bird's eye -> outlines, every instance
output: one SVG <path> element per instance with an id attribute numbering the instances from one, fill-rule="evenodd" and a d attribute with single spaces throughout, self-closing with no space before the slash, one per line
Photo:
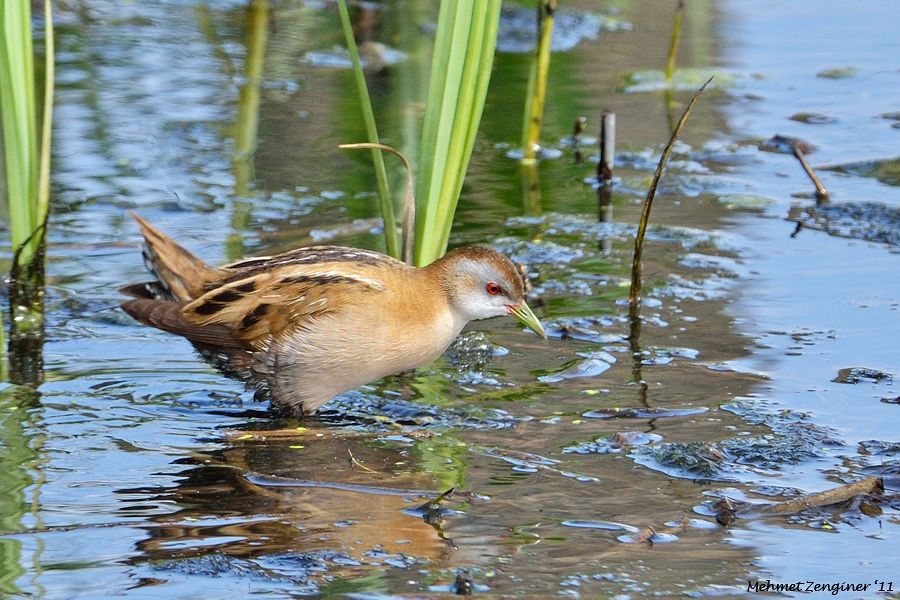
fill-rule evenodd
<path id="1" fill-rule="evenodd" d="M 500 285 L 495 282 L 489 282 L 486 286 L 486 290 L 488 294 L 493 295 L 497 295 L 501 293 L 501 289 Z"/>

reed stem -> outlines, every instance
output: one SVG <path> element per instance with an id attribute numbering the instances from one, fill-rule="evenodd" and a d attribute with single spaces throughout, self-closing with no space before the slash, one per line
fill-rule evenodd
<path id="1" fill-rule="evenodd" d="M 45 27 L 45 67 L 42 130 L 40 148 L 39 175 L 37 187 L 37 202 L 36 227 L 45 227 L 49 210 L 52 133 L 55 84 L 55 41 L 52 10 L 52 0 L 45 0 L 44 5 Z M 44 238 L 45 232 L 39 237 Z"/>
<path id="2" fill-rule="evenodd" d="M 5 1 L 0 4 L 2 34 L 0 38 L 0 105 L 2 112 L 5 162 L 12 248 L 23 263 L 28 262 L 33 254 L 33 246 L 19 251 L 32 237 L 37 220 L 36 191 L 38 175 L 38 165 L 35 90 L 30 2 L 11 2 Z"/>
<path id="3" fill-rule="evenodd" d="M 809 163 L 806 159 L 805 154 L 798 144 L 792 144 L 792 152 L 795 157 L 800 162 L 801 166 L 815 187 L 816 191 L 817 200 L 822 201 L 827 200 L 829 196 L 827 189 L 821 181 Z"/>
<path id="4" fill-rule="evenodd" d="M 672 133 L 662 153 L 643 204 L 643 207 L 635 240 L 630 291 L 629 295 L 632 317 L 635 319 L 639 310 L 642 281 L 642 258 L 645 234 L 647 229 L 651 210 L 656 191 L 672 149 L 695 104 L 713 78 L 711 76 L 695 93 L 687 105 Z"/>
<path id="5" fill-rule="evenodd" d="M 373 109 L 353 32 L 346 0 L 338 0 L 338 10 L 347 46 L 353 65 L 354 77 L 360 98 L 362 113 L 368 140 L 370 144 L 381 144 L 375 121 Z M 398 237 L 393 202 L 384 161 L 381 151 L 373 147 L 372 152 L 372 157 L 375 169 L 376 181 L 381 208 L 387 252 L 391 256 L 398 259 L 401 255 L 400 242 Z"/>
<path id="6" fill-rule="evenodd" d="M 552 37 L 557 0 L 539 0 L 537 11 L 537 21 L 538 27 L 537 42 L 531 67 L 526 95 L 526 101 L 523 125 L 523 161 L 534 161 L 538 149 L 542 124 L 552 45 Z"/>
<path id="7" fill-rule="evenodd" d="M 671 86 L 676 68 L 676 60 L 681 38 L 683 17 L 685 6 L 684 0 L 678 0 L 674 17 L 672 27 L 665 74 L 665 80 L 668 85 Z"/>
<path id="8" fill-rule="evenodd" d="M 605 184 L 611 181 L 613 177 L 616 137 L 616 120 L 615 113 L 608 110 L 603 110 L 601 118 L 600 141 L 600 157 L 597 170 L 598 183 Z"/>
<path id="9" fill-rule="evenodd" d="M 398 157 L 404 165 L 407 175 L 407 182 L 404 203 L 404 209 L 402 226 L 403 232 L 403 260 L 408 264 L 413 264 L 414 235 L 415 221 L 415 187 L 413 170 L 411 164 L 404 154 L 392 147 L 382 144 L 359 143 L 355 144 L 340 144 L 339 149 L 376 149 L 388 152 Z"/>
<path id="10" fill-rule="evenodd" d="M 441 2 L 420 149 L 418 184 L 416 196 L 417 211 L 414 261 L 421 267 L 440 257 L 446 249 L 456 207 L 480 122 L 492 66 L 500 13 L 500 0 L 480 0 L 476 2 Z"/>

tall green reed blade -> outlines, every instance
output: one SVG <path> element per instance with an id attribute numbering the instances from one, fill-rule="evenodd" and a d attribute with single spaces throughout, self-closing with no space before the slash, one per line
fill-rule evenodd
<path id="1" fill-rule="evenodd" d="M 0 117 L 2 123 L 12 250 L 15 257 L 11 273 L 10 306 L 14 318 L 10 346 L 10 359 L 23 364 L 38 364 L 27 356 L 18 356 L 21 347 L 39 348 L 43 329 L 43 252 L 50 193 L 50 163 L 54 86 L 54 38 L 51 1 L 45 2 L 45 74 L 41 137 L 37 135 L 37 106 L 36 102 L 30 2 L 23 0 L 0 0 Z M 4 359 L 2 364 L 5 378 L 7 363 Z M 0 322 L 0 334 L 4 330 Z M 0 347 L 4 344 L 0 335 Z"/>
<path id="2" fill-rule="evenodd" d="M 539 0 L 537 11 L 538 19 L 538 38 L 530 71 L 526 100 L 523 127 L 523 161 L 529 162 L 535 159 L 541 132 L 552 44 L 552 36 L 557 0 Z"/>
<path id="3" fill-rule="evenodd" d="M 52 11 L 52 0 L 44 0 L 45 15 L 45 73 L 41 141 L 40 146 L 39 173 L 37 187 L 37 219 L 36 223 L 38 227 L 45 227 L 49 210 L 52 131 L 55 84 L 55 40 Z"/>
<path id="4" fill-rule="evenodd" d="M 461 190 L 484 105 L 495 49 L 501 0 L 479 0 L 473 3 L 445 0 L 440 7 L 420 151 L 417 193 L 417 215 L 414 259 L 417 265 L 429 264 L 441 256 L 446 249 L 458 198 Z"/>
<path id="5" fill-rule="evenodd" d="M 3 34 L 0 38 L 0 117 L 3 123 L 7 186 L 12 246 L 20 265 L 29 265 L 43 240 L 43 232 L 39 231 L 44 225 L 49 207 L 49 182 L 54 82 L 54 41 L 50 1 L 45 3 L 45 44 L 46 52 L 44 101 L 41 138 L 37 138 L 37 125 L 30 3 L 17 0 L 1 0 L 0 5 L 0 24 Z"/>
<path id="6" fill-rule="evenodd" d="M 671 86 L 676 68 L 676 61 L 681 37 L 683 16 L 685 8 L 684 0 L 678 0 L 672 26 L 670 41 L 665 72 L 665 80 L 668 86 Z"/>
<path id="7" fill-rule="evenodd" d="M 36 220 L 36 190 L 38 171 L 33 56 L 32 51 L 30 2 L 21 0 L 1 0 L 0 5 L 0 24 L 2 31 L 0 38 L 0 104 L 2 111 L 3 135 L 12 246 L 14 251 L 18 251 L 31 238 Z M 19 255 L 21 261 L 30 260 L 30 249 L 24 249 Z"/>
<path id="8" fill-rule="evenodd" d="M 338 9 L 344 34 L 353 65 L 354 76 L 360 97 L 362 112 L 367 134 L 368 142 L 372 144 L 380 144 L 372 106 L 358 52 L 347 7 L 346 0 L 338 0 Z M 384 226 L 385 237 L 388 254 L 395 258 L 400 258 L 401 254 L 400 241 L 398 236 L 393 202 L 389 186 L 387 174 L 383 156 L 379 149 L 373 148 L 372 155 L 375 168 L 376 180 Z"/>

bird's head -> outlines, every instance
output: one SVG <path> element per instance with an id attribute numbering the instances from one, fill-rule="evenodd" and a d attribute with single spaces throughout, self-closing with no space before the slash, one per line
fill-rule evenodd
<path id="1" fill-rule="evenodd" d="M 541 323 L 526 303 L 524 282 L 521 274 L 509 258 L 490 248 L 476 246 L 456 249 L 449 252 L 432 266 L 441 270 L 442 284 L 449 297 L 451 306 L 467 320 L 475 320 L 510 314 L 515 317 L 527 327 L 546 338 Z"/>

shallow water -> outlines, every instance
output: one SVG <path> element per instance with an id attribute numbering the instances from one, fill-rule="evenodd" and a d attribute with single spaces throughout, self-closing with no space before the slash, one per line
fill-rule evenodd
<path id="1" fill-rule="evenodd" d="M 690 92 L 626 91 L 626 74 L 664 65 L 671 14 L 620 1 L 601 12 L 613 26 L 553 57 L 544 139 L 558 157 L 539 164 L 538 195 L 526 193 L 530 178 L 508 154 L 517 144 L 528 55 L 500 53 L 452 244 L 491 243 L 528 265 L 550 339 L 545 342 L 503 320 L 486 321 L 436 365 L 351 392 L 305 422 L 273 419 L 241 384 L 218 375 L 182 340 L 137 325 L 116 309 L 119 286 L 145 278 L 131 207 L 213 263 L 320 241 L 380 248 L 368 156 L 342 154 L 336 144 L 363 139 L 350 72 L 303 59 L 341 44 L 333 11 L 316 3 L 291 1 L 249 10 L 244 3 L 85 3 L 60 11 L 54 202 L 48 265 L 48 331 L 39 393 L 10 386 L 0 396 L 0 589 L 4 594 L 53 598 L 295 596 L 322 595 L 433 597 L 449 591 L 459 575 L 493 596 L 747 596 L 748 581 L 899 581 L 896 504 L 874 518 L 845 508 L 720 526 L 704 507 L 714 493 L 755 500 L 818 491 L 870 473 L 896 477 L 899 290 L 897 247 L 861 233 L 896 230 L 897 192 L 890 179 L 856 167 L 818 171 L 836 206 L 862 206 L 870 226 L 796 229 L 796 215 L 815 206 L 811 185 L 792 156 L 758 151 L 758 144 L 778 133 L 814 143 L 813 166 L 853 165 L 896 157 L 895 101 L 899 94 L 897 7 L 878 1 L 796 4 L 757 1 L 689 2 L 680 64 L 687 82 L 710 70 L 721 72 L 691 118 L 656 201 L 646 254 L 647 293 L 638 348 L 629 347 L 625 287 L 640 201 L 671 122 Z M 417 29 L 434 15 L 412 4 L 368 12 L 361 34 L 408 55 L 369 79 L 383 136 L 412 155 L 429 39 Z M 617 111 L 620 154 L 609 222 L 598 223 L 592 147 L 585 144 L 582 164 L 564 141 L 578 115 L 595 120 L 603 107 Z M 856 366 L 892 375 L 841 384 L 839 371 Z M 269 41 L 261 64 L 247 39 L 265 28 Z M 800 112 L 833 117 L 824 125 L 790 119 Z M 458 489 L 437 507 L 416 510 L 453 485 Z M 629 538 L 650 525 L 657 531 L 650 544 Z"/>

